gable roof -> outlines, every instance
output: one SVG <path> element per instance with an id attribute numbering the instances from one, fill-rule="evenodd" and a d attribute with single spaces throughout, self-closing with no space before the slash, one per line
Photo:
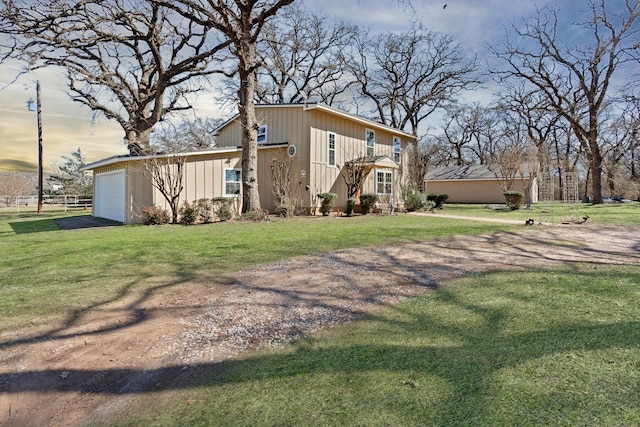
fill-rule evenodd
<path id="1" fill-rule="evenodd" d="M 409 139 L 415 140 L 416 137 L 399 129 L 353 114 L 344 111 L 321 103 L 308 103 L 306 104 L 260 104 L 256 105 L 256 108 L 264 108 L 268 109 L 277 108 L 300 108 L 304 111 L 322 111 L 332 115 L 345 118 L 362 124 L 368 127 L 387 131 L 406 138 Z M 216 130 L 217 132 L 240 118 L 238 113 L 220 125 Z"/>
<path id="2" fill-rule="evenodd" d="M 462 166 L 447 166 L 439 167 L 429 170 L 425 177 L 425 181 L 463 180 L 495 180 L 497 179 L 494 173 L 485 165 L 464 165 Z"/>

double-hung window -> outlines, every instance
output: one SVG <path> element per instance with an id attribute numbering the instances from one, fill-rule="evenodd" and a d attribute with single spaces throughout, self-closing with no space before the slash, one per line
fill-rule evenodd
<path id="1" fill-rule="evenodd" d="M 367 129 L 365 134 L 366 146 L 366 155 L 367 157 L 371 157 L 375 156 L 375 132 L 372 130 Z"/>
<path id="2" fill-rule="evenodd" d="M 263 125 L 258 128 L 257 141 L 258 145 L 266 144 L 267 142 L 267 132 L 268 128 L 267 125 Z"/>
<path id="3" fill-rule="evenodd" d="M 328 166 L 336 166 L 336 134 L 329 131 L 328 136 Z"/>
<path id="4" fill-rule="evenodd" d="M 384 195 L 390 195 L 392 192 L 392 187 L 393 177 L 391 171 L 378 171 L 376 179 L 376 193 Z"/>
<path id="5" fill-rule="evenodd" d="M 242 181 L 242 174 L 241 169 L 225 169 L 224 182 L 224 186 L 225 196 L 237 196 L 241 195 Z"/>
<path id="6" fill-rule="evenodd" d="M 398 137 L 394 137 L 393 140 L 393 160 L 398 163 L 402 162 L 401 161 L 401 139 Z"/>

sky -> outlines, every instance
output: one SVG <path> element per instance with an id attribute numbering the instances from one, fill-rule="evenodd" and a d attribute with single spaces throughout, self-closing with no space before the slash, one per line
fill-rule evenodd
<path id="1" fill-rule="evenodd" d="M 61 156 L 67 156 L 79 147 L 87 161 L 91 162 L 114 155 L 127 153 L 122 131 L 118 124 L 101 117 L 94 120 L 89 109 L 71 101 L 66 93 L 65 82 L 61 71 L 52 70 L 41 70 L 21 77 L 12 85 L 4 87 L 16 78 L 19 67 L 14 63 L 0 64 L 0 101 L 0 172 L 23 171 L 35 171 L 37 167 L 37 128 L 36 113 L 27 110 L 27 100 L 36 98 L 36 80 L 40 81 L 41 89 L 44 158 L 43 165 L 45 172 L 51 172 L 54 164 L 60 165 L 64 162 Z M 537 3 L 525 0 L 412 0 L 411 5 L 393 0 L 300 0 L 307 8 L 322 12 L 330 17 L 351 22 L 358 25 L 371 27 L 374 32 L 400 32 L 408 28 L 412 21 L 422 22 L 427 29 L 453 35 L 464 51 L 470 54 L 483 52 L 488 44 L 496 43 L 502 38 L 504 31 L 512 23 L 535 13 Z M 217 117 L 221 114 L 209 96 L 205 94 L 197 102 L 198 116 L 204 117 L 209 116 Z M 584 0 L 558 0 L 551 3 L 565 10 L 573 10 L 584 4 Z M 537 2 L 538 7 L 546 3 Z"/>

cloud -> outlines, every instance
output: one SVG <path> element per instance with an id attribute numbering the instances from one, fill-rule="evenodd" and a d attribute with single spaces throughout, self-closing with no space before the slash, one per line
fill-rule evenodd
<path id="1" fill-rule="evenodd" d="M 26 161 L 19 160 L 13 159 L 0 159 L 0 172 L 22 172 L 37 173 L 37 164 Z"/>

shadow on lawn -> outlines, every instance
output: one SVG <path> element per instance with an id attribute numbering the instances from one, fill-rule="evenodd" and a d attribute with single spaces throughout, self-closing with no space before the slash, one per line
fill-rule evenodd
<path id="1" fill-rule="evenodd" d="M 34 370 L 0 375 L 0 393 L 27 392 L 76 392 L 115 395 L 143 394 L 166 390 L 175 390 L 274 380 L 329 373 L 349 374 L 380 371 L 405 372 L 407 376 L 417 373 L 423 373 L 440 378 L 448 384 L 449 390 L 430 402 L 429 423 L 446 424 L 462 413 L 466 420 L 482 420 L 487 405 L 485 400 L 490 389 L 492 376 L 499 370 L 518 366 L 529 361 L 563 352 L 640 347 L 640 320 L 600 325 L 560 325 L 555 328 L 516 335 L 502 334 L 510 314 L 503 309 L 492 309 L 463 302 L 455 295 L 444 288 L 437 291 L 436 300 L 473 312 L 484 319 L 480 326 L 467 327 L 439 320 L 426 310 L 406 309 L 402 306 L 395 309 L 403 311 L 402 321 L 379 317 L 370 319 L 390 329 L 382 344 L 362 344 L 342 347 L 312 348 L 303 344 L 295 352 L 288 354 L 264 355 L 248 359 L 190 366 L 177 365 L 148 370 L 115 369 L 99 370 Z M 394 341 L 391 335 L 402 334 L 416 338 L 425 334 L 446 336 L 462 344 L 453 346 L 424 346 L 386 344 Z M 410 392 L 418 398 L 420 385 Z M 20 387 L 29 383 L 29 388 Z"/>
<path id="2" fill-rule="evenodd" d="M 95 217 L 86 214 L 61 218 L 49 219 L 44 218 L 28 221 L 11 222 L 9 223 L 15 234 L 23 234 L 63 230 L 74 230 L 92 228 L 98 228 L 119 226 L 123 223 L 102 218 Z"/>
<path id="3" fill-rule="evenodd" d="M 498 370 L 515 366 L 546 356 L 568 351 L 640 347 L 640 320 L 605 324 L 564 323 L 550 329 L 515 335 L 505 334 L 510 316 L 518 315 L 507 308 L 492 308 L 463 301 L 445 288 L 435 290 L 435 301 L 469 312 L 483 320 L 472 325 L 453 321 L 428 310 L 409 310 L 401 305 L 390 310 L 402 311 L 402 321 L 388 317 L 370 318 L 390 330 L 389 335 L 377 343 L 318 349 L 302 344 L 292 354 L 260 355 L 252 358 L 191 366 L 175 365 L 143 370 L 127 369 L 65 369 L 29 370 L 0 374 L 0 392 L 14 394 L 31 392 L 48 393 L 70 391 L 111 395 L 143 394 L 167 390 L 175 390 L 296 377 L 304 374 L 373 372 L 378 370 L 427 373 L 445 381 L 451 389 L 434 401 L 433 421 L 445 424 L 462 405 L 470 418 L 481 417 L 491 378 Z M 578 242 L 559 241 L 549 246 L 548 236 L 528 235 L 524 237 L 506 233 L 484 236 L 486 245 L 472 252 L 465 251 L 463 247 L 453 250 L 441 241 L 416 244 L 417 254 L 439 244 L 452 253 L 438 261 L 451 268 L 445 274 L 465 273 L 464 264 L 471 256 L 485 262 L 512 263 L 525 269 L 534 267 L 533 260 L 540 259 L 561 265 L 588 264 L 594 266 L 616 263 L 639 263 L 640 255 L 630 255 L 621 248 L 611 247 L 599 249 L 583 246 Z M 385 272 L 390 264 L 401 267 L 392 273 L 398 281 L 407 280 L 436 289 L 438 281 L 430 277 L 428 268 L 434 262 L 417 259 L 403 259 L 395 256 L 392 248 L 375 249 L 380 264 L 366 266 L 373 275 Z M 303 301 L 322 304 L 323 290 L 315 293 L 305 289 L 288 291 L 258 278 L 253 281 L 235 282 L 242 291 L 281 293 L 288 303 Z M 0 343 L 4 347 L 41 340 L 52 340 L 76 336 L 70 329 L 87 312 L 100 305 L 125 298 L 136 283 L 130 283 L 109 301 L 104 301 L 73 313 L 61 328 L 28 340 Z M 192 278 L 185 269 L 176 281 L 150 288 L 128 305 L 132 323 L 119 325 L 113 329 L 121 329 L 146 320 L 146 314 L 140 308 L 143 301 L 160 289 L 177 285 Z M 396 338 L 401 336 L 409 342 L 415 337 L 418 343 L 425 334 L 446 337 L 457 345 L 398 345 Z M 341 253 L 326 255 L 329 262 L 343 262 L 351 267 L 349 271 L 361 273 L 362 264 L 356 258 L 337 259 Z M 561 259 L 565 250 L 575 252 L 576 258 L 571 262 Z M 582 269 L 576 274 L 597 275 L 599 271 Z M 326 273 L 335 281 L 342 272 L 338 270 Z M 513 300 L 527 299 L 527 295 L 509 295 Z M 217 309 L 234 310 L 234 305 L 221 305 Z M 265 301 L 253 301 L 257 308 Z M 103 329 L 89 332 L 93 334 L 102 333 Z"/>

